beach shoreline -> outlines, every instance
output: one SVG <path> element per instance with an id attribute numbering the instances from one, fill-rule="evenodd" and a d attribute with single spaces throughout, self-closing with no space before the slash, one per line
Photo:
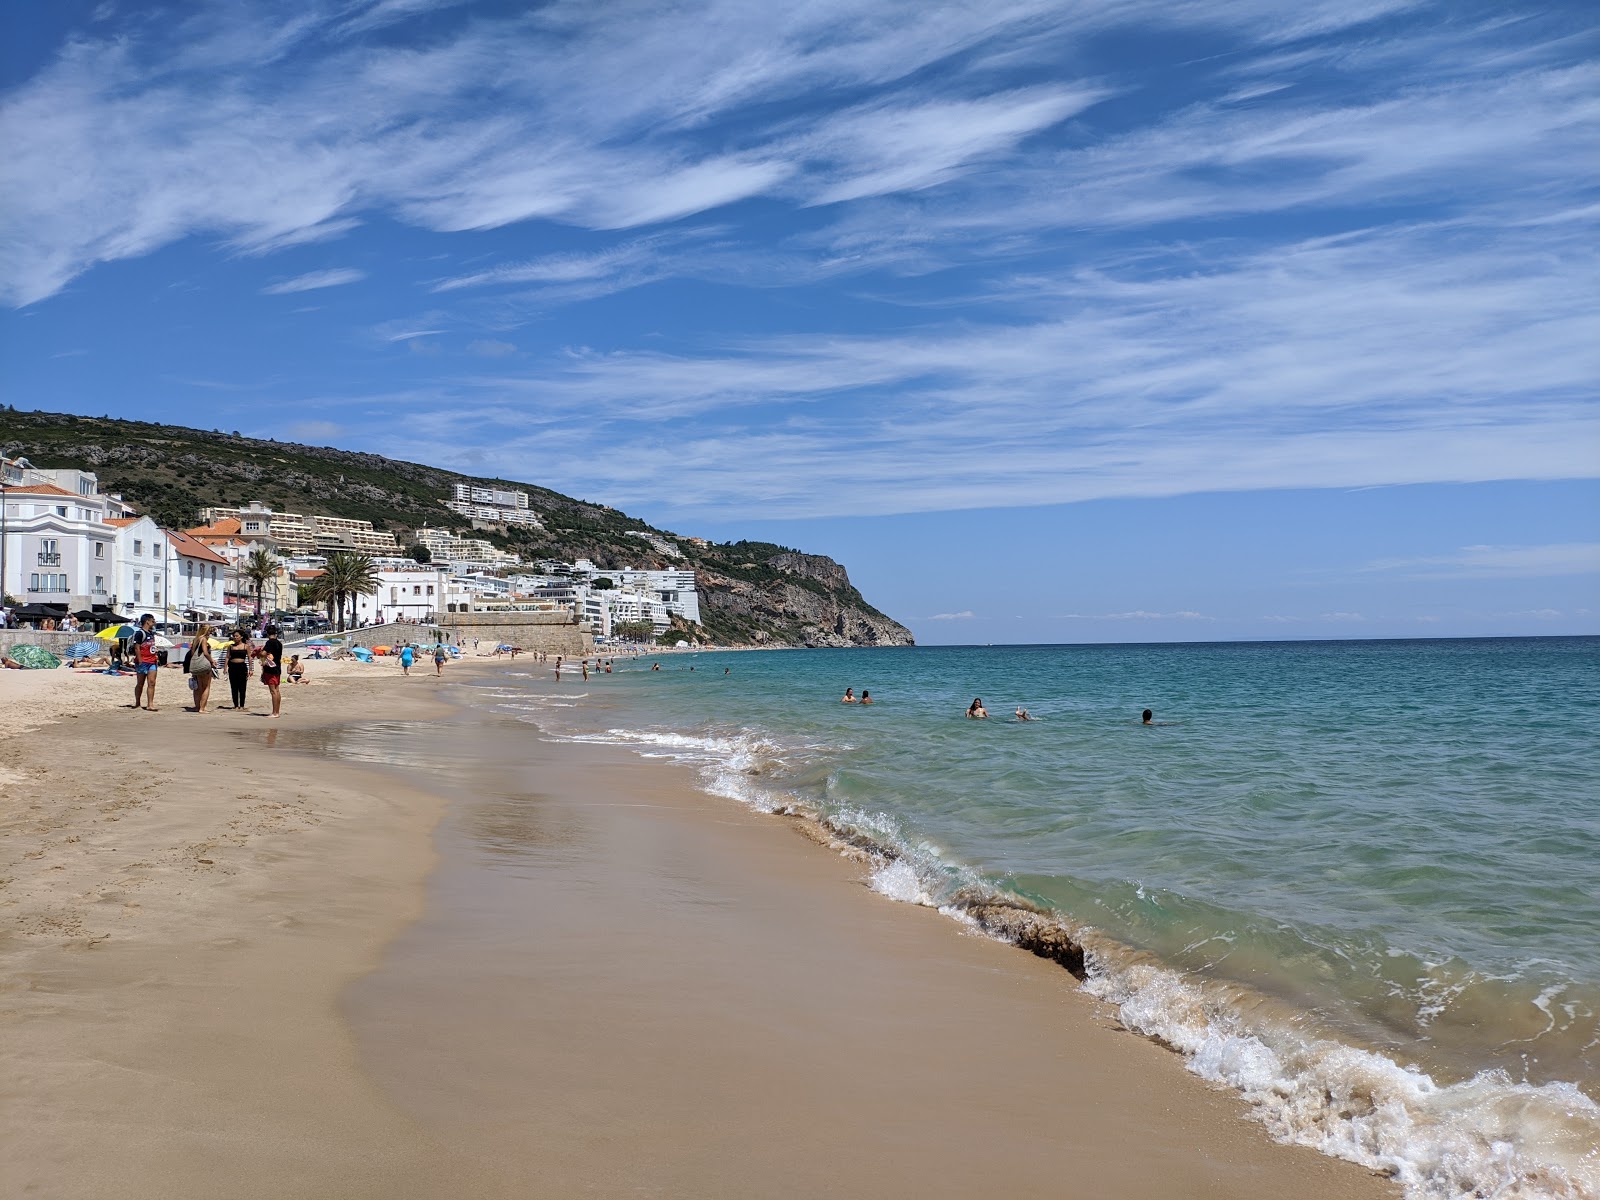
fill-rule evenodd
<path id="1" fill-rule="evenodd" d="M 286 692 L 284 718 L 179 712 L 181 677 L 162 679 L 167 712 L 151 715 L 119 708 L 132 680 L 29 684 L 28 718 L 6 726 L 4 939 L 7 1163 L 0 1170 L 7 1194 L 415 1196 L 615 1194 L 783 1195 L 811 1189 L 839 1194 L 956 1194 L 1008 1178 L 1014 1194 L 1396 1196 L 1392 1183 L 1303 1149 L 1276 1145 L 1243 1118 L 1243 1102 L 1184 1073 L 1177 1057 L 1121 1030 L 1055 966 L 862 888 L 859 865 L 696 789 L 686 771 L 607 750 L 528 740 L 492 761 L 500 786 L 483 791 L 469 772 L 450 783 L 393 755 L 330 761 L 353 729 L 379 746 L 434 738 L 470 758 L 498 735 L 470 697 L 380 668 L 347 668 Z M 446 670 L 453 684 L 512 664 L 469 661 Z M 485 871 L 485 852 L 509 870 Z"/>

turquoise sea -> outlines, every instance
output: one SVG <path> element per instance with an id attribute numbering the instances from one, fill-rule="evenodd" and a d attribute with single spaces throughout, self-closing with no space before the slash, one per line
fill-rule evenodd
<path id="1" fill-rule="evenodd" d="M 1087 988 L 1117 1006 L 1126 1025 L 1174 1046 L 1198 1074 L 1241 1090 L 1272 1134 L 1397 1173 L 1411 1196 L 1579 1196 L 1600 1194 L 1600 730 L 1600 638 L 1086 646 L 1023 646 L 666 654 L 551 688 L 544 668 L 492 684 L 489 699 L 557 738 L 614 742 L 695 766 L 705 789 L 756 808 L 800 811 L 872 851 L 870 881 L 886 898 L 938 907 L 963 921 L 961 899 L 980 892 L 1018 895 L 1051 913 L 1089 947 Z M 873 706 L 840 704 L 846 686 L 871 691 Z M 963 716 L 976 696 L 992 714 L 986 722 Z"/>

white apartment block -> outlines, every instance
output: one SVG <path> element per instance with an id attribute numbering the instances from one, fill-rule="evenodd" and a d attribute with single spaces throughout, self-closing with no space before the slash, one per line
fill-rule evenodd
<path id="1" fill-rule="evenodd" d="M 392 532 L 376 530 L 370 521 L 321 515 L 313 515 L 276 511 L 257 502 L 239 508 L 211 507 L 202 510 L 202 521 L 211 525 L 227 517 L 240 522 L 240 535 L 246 540 L 266 539 L 280 555 L 323 553 L 343 550 L 376 555 L 398 555 L 401 549 Z"/>
<path id="2" fill-rule="evenodd" d="M 578 589 L 578 613 L 594 636 L 610 638 L 616 626 L 632 622 L 649 622 L 655 635 L 668 629 L 670 623 L 668 609 L 658 598 L 650 594 L 629 589 L 599 589 L 584 587 Z"/>
<path id="3" fill-rule="evenodd" d="M 474 566 L 511 566 L 521 562 L 517 555 L 499 549 L 486 540 L 460 537 L 447 530 L 424 528 L 415 531 L 416 541 L 427 548 L 432 559 L 436 562 L 449 564 L 458 571 L 469 571 Z"/>
<path id="4" fill-rule="evenodd" d="M 87 475 L 86 489 L 69 488 L 33 477 L 47 474 L 8 462 L 3 503 L 0 507 L 0 559 L 4 559 L 0 590 L 18 600 L 21 606 L 52 605 L 75 611 L 111 606 L 115 584 L 115 528 L 106 522 L 107 499 L 99 495 L 92 473 Z"/>
<path id="5" fill-rule="evenodd" d="M 530 510 L 528 493 L 522 491 L 460 483 L 453 485 L 453 496 L 442 504 L 449 510 L 476 522 L 543 526 L 540 518 Z"/>

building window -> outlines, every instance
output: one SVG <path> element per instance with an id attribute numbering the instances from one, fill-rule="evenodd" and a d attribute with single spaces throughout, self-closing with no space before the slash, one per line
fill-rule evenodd
<path id="1" fill-rule="evenodd" d="M 94 590 L 96 594 L 105 594 L 104 576 L 94 576 Z"/>
<path id="2" fill-rule="evenodd" d="M 101 542 L 96 542 L 94 545 L 95 552 L 94 557 L 98 559 L 104 559 L 104 554 L 105 544 Z"/>
<path id="3" fill-rule="evenodd" d="M 68 507 L 63 505 L 59 505 L 55 507 L 56 516 L 57 515 L 64 518 L 68 516 Z"/>
<path id="4" fill-rule="evenodd" d="M 133 555 L 136 556 L 142 555 L 143 551 L 143 540 L 135 539 L 133 543 Z"/>

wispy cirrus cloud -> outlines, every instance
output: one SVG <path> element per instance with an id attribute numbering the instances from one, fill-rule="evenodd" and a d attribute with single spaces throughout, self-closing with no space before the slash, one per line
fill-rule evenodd
<path id="1" fill-rule="evenodd" d="M 1376 559 L 1360 568 L 1363 573 L 1400 573 L 1415 578 L 1477 579 L 1496 578 L 1533 578 L 1600 573 L 1600 541 L 1538 545 L 1478 545 L 1463 547 L 1450 554 L 1403 558 Z"/>
<path id="2" fill-rule="evenodd" d="M 366 278 L 365 272 L 350 268 L 336 268 L 311 272 L 261 288 L 262 294 L 275 295 L 289 294 L 351 284 Z"/>
<path id="3" fill-rule="evenodd" d="M 975 618 L 975 613 L 969 609 L 957 612 L 939 613 L 923 619 L 930 621 L 968 620 Z"/>

